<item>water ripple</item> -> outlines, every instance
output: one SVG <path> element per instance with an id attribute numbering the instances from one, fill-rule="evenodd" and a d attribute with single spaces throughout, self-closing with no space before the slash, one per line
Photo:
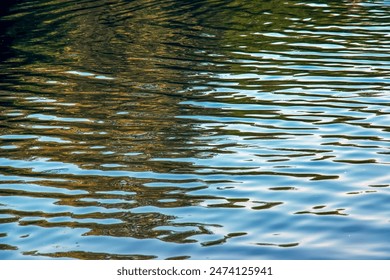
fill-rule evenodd
<path id="1" fill-rule="evenodd" d="M 389 259 L 390 199 L 389 155 L 390 151 L 390 107 L 389 20 L 390 4 L 387 0 L 277 1 L 256 2 L 232 0 L 192 1 L 117 1 L 32 0 L 5 4 L 0 13 L 0 197 L 0 259 L 227 259 Z"/>

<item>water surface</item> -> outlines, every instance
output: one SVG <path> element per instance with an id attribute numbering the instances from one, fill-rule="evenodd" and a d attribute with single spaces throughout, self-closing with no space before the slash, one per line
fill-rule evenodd
<path id="1" fill-rule="evenodd" d="M 22 0 L 4 2 L 0 17 L 0 259 L 390 259 L 390 4 L 388 0 L 341 1 L 285 0 L 254 1 L 224 0 L 195 1 L 155 0 Z"/>

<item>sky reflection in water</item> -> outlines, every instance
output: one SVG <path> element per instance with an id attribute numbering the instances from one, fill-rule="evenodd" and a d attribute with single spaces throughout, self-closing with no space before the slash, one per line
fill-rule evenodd
<path id="1" fill-rule="evenodd" d="M 99 1 L 54 1 L 30 0 L 4 4 L 0 17 L 0 259 L 34 259 L 57 258 L 98 259 L 390 259 L 390 177 L 389 173 L 390 133 L 390 80 L 389 1 L 221 1 L 125 0 Z"/>

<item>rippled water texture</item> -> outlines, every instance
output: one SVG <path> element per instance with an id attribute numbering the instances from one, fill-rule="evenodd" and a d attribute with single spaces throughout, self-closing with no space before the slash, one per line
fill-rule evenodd
<path id="1" fill-rule="evenodd" d="M 316 0 L 257 1 L 223 0 L 198 1 L 150 0 L 16 0 L 3 2 L 0 13 L 0 259 L 35 259 L 58 258 L 83 259 L 390 259 L 390 1 Z"/>

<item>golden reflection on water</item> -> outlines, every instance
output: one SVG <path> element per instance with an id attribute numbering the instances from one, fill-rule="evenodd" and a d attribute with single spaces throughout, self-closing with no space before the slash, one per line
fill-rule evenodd
<path id="1" fill-rule="evenodd" d="M 0 13 L 1 34 L 0 103 L 0 258 L 152 259 L 223 258 L 291 259 L 298 258 L 388 258 L 388 200 L 389 196 L 388 157 L 388 55 L 387 24 L 379 17 L 389 11 L 381 2 L 331 1 L 326 3 L 269 1 L 263 3 L 239 1 L 120 1 L 34 1 L 17 2 Z M 355 255 L 344 249 L 362 243 L 362 254 Z M 333 247 L 322 246 L 332 241 Z M 351 9 L 360 11 L 351 15 Z"/>

